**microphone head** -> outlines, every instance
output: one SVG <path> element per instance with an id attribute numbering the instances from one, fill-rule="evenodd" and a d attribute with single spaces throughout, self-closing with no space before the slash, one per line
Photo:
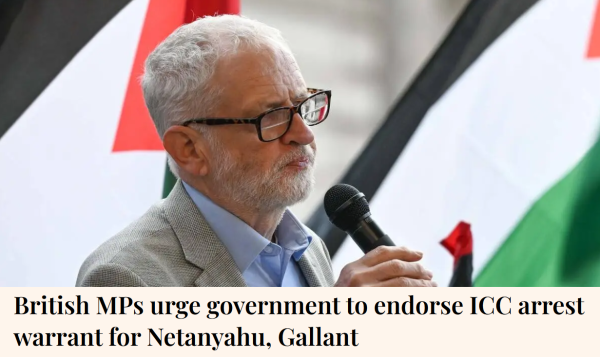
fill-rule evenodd
<path id="1" fill-rule="evenodd" d="M 358 224 L 360 220 L 366 216 L 370 215 L 370 211 L 368 203 L 363 194 L 351 185 L 343 184 L 339 184 L 330 188 L 325 195 L 324 200 L 324 206 L 326 213 L 333 224 L 344 231 L 352 231 Z"/>

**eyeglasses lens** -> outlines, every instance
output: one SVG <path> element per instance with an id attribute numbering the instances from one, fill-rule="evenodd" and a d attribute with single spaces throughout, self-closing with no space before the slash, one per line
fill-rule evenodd
<path id="1" fill-rule="evenodd" d="M 325 120 L 328 114 L 329 105 L 328 98 L 326 93 L 320 93 L 310 98 L 300 106 L 299 111 L 301 115 L 306 124 L 311 126 L 318 124 L 322 121 Z"/>
<path id="2" fill-rule="evenodd" d="M 261 121 L 261 132 L 263 140 L 267 141 L 274 140 L 284 135 L 287 130 L 289 126 L 290 119 L 290 110 L 286 108 L 282 109 L 276 110 L 269 113 L 264 116 Z"/>

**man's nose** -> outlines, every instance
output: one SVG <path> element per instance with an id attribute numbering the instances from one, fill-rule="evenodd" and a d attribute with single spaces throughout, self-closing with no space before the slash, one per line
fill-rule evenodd
<path id="1" fill-rule="evenodd" d="M 314 135 L 310 127 L 306 125 L 298 113 L 293 116 L 291 125 L 287 133 L 281 138 L 284 144 L 291 144 L 308 145 L 314 141 Z"/>

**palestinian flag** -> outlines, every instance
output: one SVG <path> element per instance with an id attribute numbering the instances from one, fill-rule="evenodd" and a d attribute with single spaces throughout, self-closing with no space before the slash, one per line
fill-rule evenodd
<path id="1" fill-rule="evenodd" d="M 50 1 L 0 0 L 0 247 L 0 286 L 72 286 L 82 262 L 97 246 L 138 217 L 163 195 L 165 188 L 166 155 L 145 107 L 138 79 L 143 70 L 143 62 L 150 51 L 179 25 L 207 14 L 239 12 L 239 0 L 54 0 Z"/>
<path id="2" fill-rule="evenodd" d="M 472 259 L 472 248 L 473 244 L 472 239 L 472 234 L 469 224 L 461 221 L 447 238 L 444 239 L 441 243 L 452 255 L 454 259 L 453 268 L 453 274 L 449 286 L 454 287 L 472 287 L 472 281 L 473 266 Z"/>
<path id="3" fill-rule="evenodd" d="M 370 200 L 374 218 L 397 243 L 425 251 L 424 262 L 439 283 L 449 284 L 454 258 L 438 243 L 462 221 L 471 223 L 474 285 L 482 286 L 599 286 L 600 279 L 600 0 L 472 0 L 444 41 L 393 109 L 390 116 L 342 180 L 360 189 Z M 357 258 L 362 254 L 346 236 L 330 226 L 320 209 L 309 223 L 325 239 L 334 255 L 334 265 L 337 271 L 349 261 Z"/>

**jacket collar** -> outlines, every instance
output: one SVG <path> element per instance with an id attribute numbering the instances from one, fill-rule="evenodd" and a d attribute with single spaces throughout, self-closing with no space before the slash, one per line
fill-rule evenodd
<path id="1" fill-rule="evenodd" d="M 323 276 L 323 272 L 319 268 L 317 264 L 318 259 L 317 258 L 318 247 L 317 246 L 317 239 L 313 239 L 306 250 L 303 254 L 298 261 L 299 266 L 306 280 L 310 287 L 319 287 L 323 286 L 326 281 L 325 277 Z"/>
<path id="2" fill-rule="evenodd" d="M 171 192 L 164 202 L 164 212 L 175 234 L 179 240 L 186 260 L 203 270 L 195 282 L 195 286 L 246 286 L 245 281 L 228 251 L 215 234 L 185 190 L 181 181 L 178 180 Z"/>

